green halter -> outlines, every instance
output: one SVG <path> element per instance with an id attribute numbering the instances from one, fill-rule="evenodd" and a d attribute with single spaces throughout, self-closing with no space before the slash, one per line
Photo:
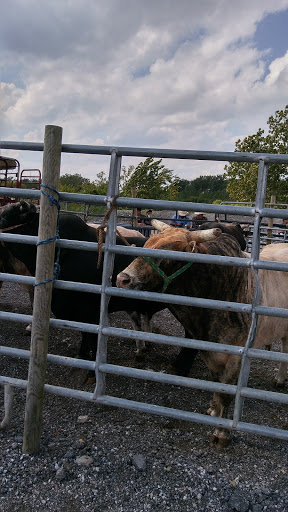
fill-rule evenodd
<path id="1" fill-rule="evenodd" d="M 143 258 L 152 268 L 154 270 L 163 278 L 164 282 L 163 287 L 161 293 L 164 293 L 171 282 L 174 278 L 181 274 L 189 268 L 192 264 L 192 262 L 187 263 L 187 264 L 182 267 L 177 271 L 170 276 L 167 276 L 164 272 L 164 271 L 160 269 L 158 265 L 154 262 L 152 258 L 143 256 Z"/>

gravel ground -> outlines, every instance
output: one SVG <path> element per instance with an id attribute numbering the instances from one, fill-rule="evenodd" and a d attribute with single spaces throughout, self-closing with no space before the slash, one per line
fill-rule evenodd
<path id="1" fill-rule="evenodd" d="M 14 412 L 10 426 L 0 431 L 0 511 L 7 512 L 49 512 L 96 512 L 188 511 L 237 512 L 288 511 L 288 485 L 287 442 L 251 435 L 235 433 L 229 446 L 221 452 L 209 447 L 210 428 L 201 425 L 123 410 L 50 395 L 45 396 L 42 440 L 40 453 L 34 456 L 22 455 L 22 444 L 25 392 L 17 388 L 14 393 Z M 207 408 L 211 395 L 206 392 L 111 376 L 108 378 L 107 393 L 166 406 L 201 412 Z M 135 362 L 134 345 L 125 340 L 109 339 L 108 362 L 161 371 L 167 370 L 175 352 L 174 348 L 151 346 L 143 363 Z M 287 428 L 287 408 L 281 405 L 249 400 L 245 404 L 244 421 Z M 91 387 L 84 383 L 86 374 L 82 371 L 48 364 L 47 383 L 92 391 Z M 31 314 L 27 296 L 18 286 L 5 283 L 0 299 L 1 310 Z M 49 352 L 72 356 L 76 354 L 80 339 L 79 334 L 64 330 L 52 329 L 50 335 Z M 28 349 L 30 337 L 24 336 L 24 324 L 1 322 L 0 344 Z M 259 362 L 253 365 L 249 384 L 264 389 L 272 390 L 275 365 Z M 28 366 L 27 361 L 2 356 L 0 363 L 1 374 L 26 379 Z M 153 332 L 177 334 L 183 330 L 166 310 L 153 317 Z M 111 325 L 132 328 L 129 319 L 123 312 L 111 315 Z M 192 371 L 194 377 L 207 378 L 207 371 L 198 357 Z M 3 414 L 3 387 L 0 387 L 0 421 Z"/>

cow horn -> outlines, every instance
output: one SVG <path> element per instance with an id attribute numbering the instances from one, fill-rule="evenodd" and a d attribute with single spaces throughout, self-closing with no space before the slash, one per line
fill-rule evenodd
<path id="1" fill-rule="evenodd" d="M 213 240 L 220 236 L 222 233 L 221 229 L 217 228 L 213 228 L 213 229 L 202 230 L 198 230 L 189 232 L 189 239 L 190 241 L 194 241 L 197 243 Z"/>
<path id="2" fill-rule="evenodd" d="M 23 213 L 28 211 L 29 209 L 29 203 L 27 201 L 21 200 L 20 201 L 20 212 Z"/>
<path id="3" fill-rule="evenodd" d="M 157 231 L 162 232 L 171 226 L 161 221 L 156 219 L 152 219 L 151 222 L 151 224 Z"/>

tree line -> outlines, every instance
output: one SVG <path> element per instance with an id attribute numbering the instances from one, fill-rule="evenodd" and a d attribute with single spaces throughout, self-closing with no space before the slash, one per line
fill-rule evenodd
<path id="1" fill-rule="evenodd" d="M 254 201 L 256 197 L 258 164 L 246 162 L 231 162 L 225 166 L 223 174 L 201 176 L 192 180 L 182 179 L 177 176 L 173 170 L 169 169 L 163 164 L 162 159 L 155 160 L 149 156 L 144 162 L 140 162 L 136 167 L 132 166 L 122 168 L 120 183 L 120 196 L 131 197 L 131 190 L 136 190 L 137 197 L 141 198 L 167 200 L 174 200 L 205 203 L 219 203 L 223 201 Z M 264 128 L 259 128 L 256 133 L 239 140 L 235 143 L 235 152 L 270 153 L 288 154 L 288 104 L 285 109 L 276 111 L 274 116 L 270 116 L 267 122 L 268 126 L 268 132 L 266 136 Z M 60 177 L 60 191 L 100 195 L 106 195 L 108 180 L 104 172 L 99 172 L 93 182 L 79 174 L 65 174 Z M 275 194 L 278 202 L 288 203 L 288 180 L 287 165 L 281 164 L 271 164 L 269 168 L 266 201 L 269 203 L 271 194 Z"/>
<path id="2" fill-rule="evenodd" d="M 143 198 L 165 200 L 173 200 L 208 203 L 218 202 L 229 200 L 229 195 L 227 191 L 227 178 L 223 175 L 209 176 L 201 176 L 193 180 L 181 179 L 174 175 L 173 171 L 168 169 L 163 165 L 161 160 L 155 161 L 151 158 L 147 158 L 144 162 L 141 162 L 135 169 L 132 165 L 127 169 L 123 166 L 120 184 L 120 195 L 123 197 L 131 197 L 131 190 L 135 189 L 137 198 Z M 81 174 L 65 174 L 60 177 L 60 191 L 99 195 L 105 195 L 107 190 L 108 181 L 103 172 L 97 174 L 97 179 L 91 182 L 88 178 L 84 178 Z"/>

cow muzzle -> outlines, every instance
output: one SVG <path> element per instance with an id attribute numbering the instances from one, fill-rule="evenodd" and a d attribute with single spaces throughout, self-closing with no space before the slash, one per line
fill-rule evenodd
<path id="1" fill-rule="evenodd" d="M 116 281 L 116 286 L 120 288 L 124 288 L 128 289 L 132 287 L 132 281 L 133 283 L 132 277 L 127 274 L 127 273 L 122 272 L 118 274 Z"/>

